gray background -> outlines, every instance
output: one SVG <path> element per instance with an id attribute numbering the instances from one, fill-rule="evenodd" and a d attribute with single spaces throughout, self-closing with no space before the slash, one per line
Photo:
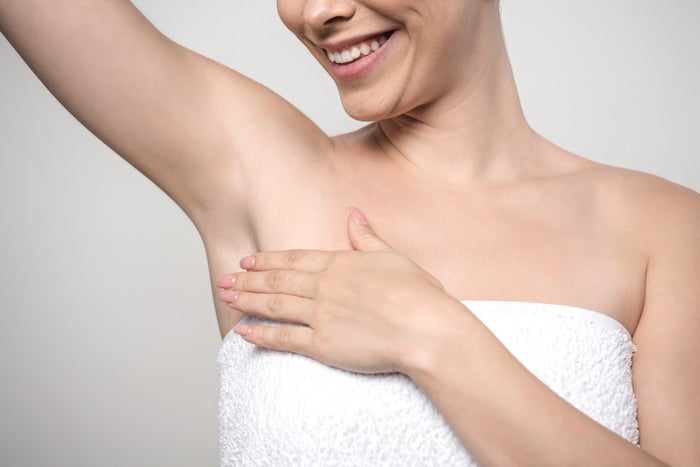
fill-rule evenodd
<path id="1" fill-rule="evenodd" d="M 218 461 L 216 406 L 218 385 L 215 361 L 219 338 L 211 305 L 203 249 L 193 226 L 166 196 L 77 124 L 41 85 L 0 36 L 0 308 L 0 465 L 140 466 L 215 465 Z M 697 0 L 651 1 L 504 1 L 502 7 L 507 39 L 526 113 L 535 129 L 565 148 L 603 162 L 655 173 L 700 191 L 696 144 L 700 117 L 700 4 Z M 140 0 L 135 3 L 165 33 L 188 46 L 233 67 L 266 84 L 293 102 L 331 134 L 359 126 L 343 114 L 330 79 L 277 20 L 273 1 Z"/>

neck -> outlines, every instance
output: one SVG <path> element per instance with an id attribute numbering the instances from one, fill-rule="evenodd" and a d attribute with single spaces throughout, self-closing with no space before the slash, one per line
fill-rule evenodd
<path id="1" fill-rule="evenodd" d="M 445 184 L 461 186 L 504 181 L 521 176 L 528 163 L 525 159 L 542 140 L 527 124 L 521 106 L 499 25 L 498 37 L 493 39 L 495 43 L 485 45 L 482 49 L 489 52 L 476 60 L 469 60 L 471 69 L 463 71 L 462 79 L 447 91 L 430 102 L 400 116 L 379 122 L 375 127 L 375 136 L 382 150 L 389 156 L 407 169 Z M 481 67 L 474 67 L 473 63 L 481 63 Z"/>

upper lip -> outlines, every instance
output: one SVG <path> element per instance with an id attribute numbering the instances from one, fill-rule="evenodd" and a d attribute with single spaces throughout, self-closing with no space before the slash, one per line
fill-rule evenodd
<path id="1" fill-rule="evenodd" d="M 354 45 L 359 44 L 368 40 L 375 37 L 383 35 L 387 35 L 393 32 L 393 30 L 385 30 L 387 31 L 376 32 L 354 37 L 347 39 L 339 41 L 319 43 L 317 45 L 327 51 L 334 52 L 340 51 L 348 48 Z"/>

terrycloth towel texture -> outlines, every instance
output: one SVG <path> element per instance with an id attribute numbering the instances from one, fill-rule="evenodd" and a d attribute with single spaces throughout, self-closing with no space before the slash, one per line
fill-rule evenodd
<path id="1" fill-rule="evenodd" d="M 256 348 L 231 332 L 223 342 L 218 359 L 221 380 L 220 409 L 221 466 L 456 466 L 475 465 L 431 403 L 408 377 L 400 374 L 362 375 L 331 368 L 306 357 Z M 603 314 L 569 306 L 514 302 L 466 301 L 465 305 L 484 323 L 527 368 L 558 394 L 592 418 L 633 443 L 638 443 L 637 403 L 632 387 L 631 362 L 634 346 L 627 330 L 618 322 Z"/>

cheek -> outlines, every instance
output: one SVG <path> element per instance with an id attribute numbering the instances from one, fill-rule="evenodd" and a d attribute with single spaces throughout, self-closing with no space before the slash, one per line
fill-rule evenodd
<path id="1" fill-rule="evenodd" d="M 279 17 L 283 23 L 291 32 L 296 33 L 300 32 L 300 28 L 302 28 L 303 22 L 303 18 L 304 0 L 277 0 L 277 9 Z"/>

